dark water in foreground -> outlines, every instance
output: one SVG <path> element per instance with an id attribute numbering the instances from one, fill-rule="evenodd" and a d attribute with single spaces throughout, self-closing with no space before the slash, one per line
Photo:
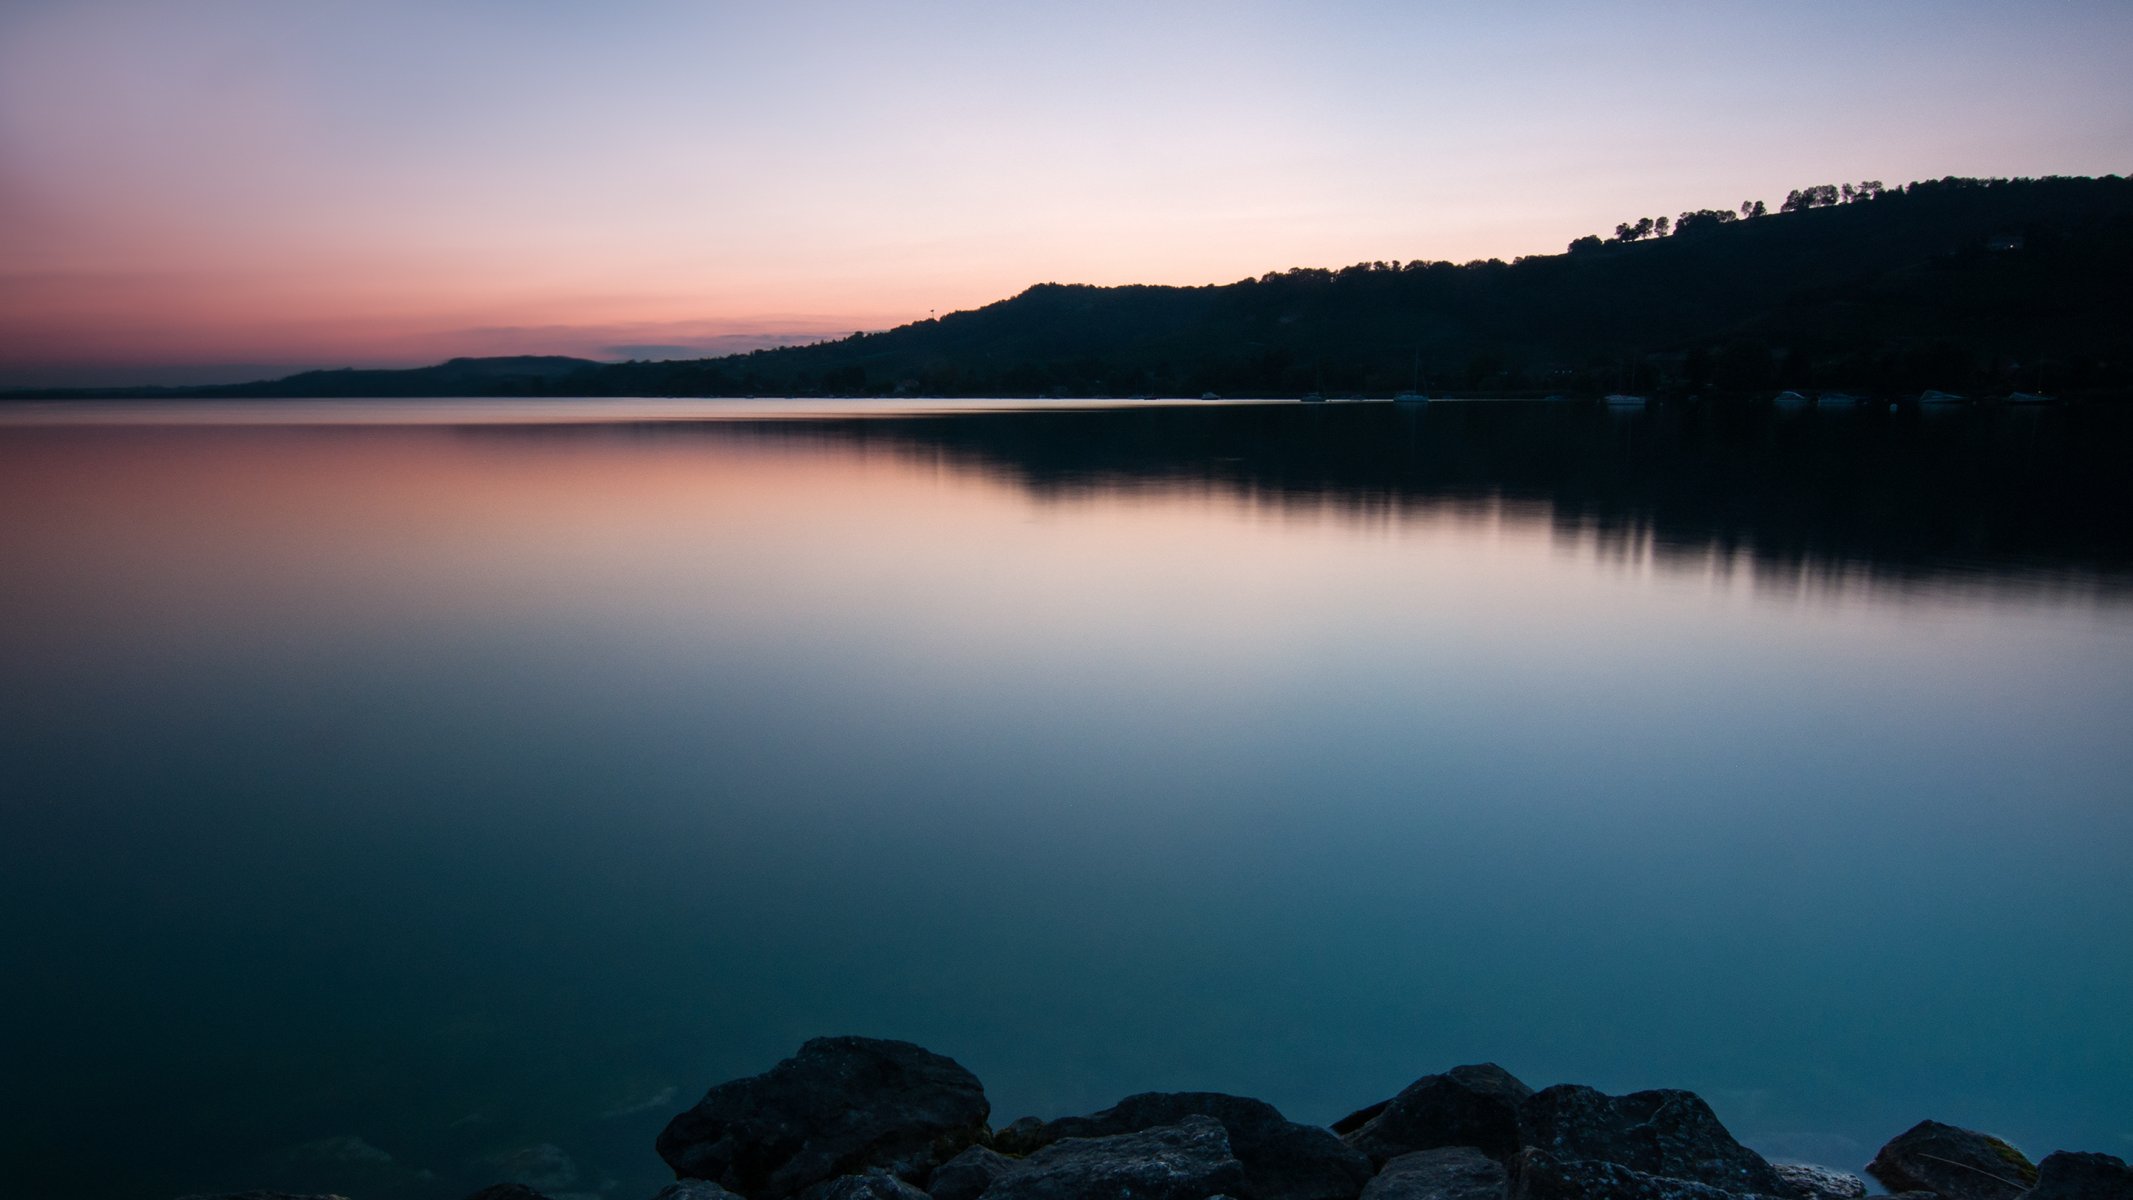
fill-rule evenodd
<path id="1" fill-rule="evenodd" d="M 557 1192 L 640 1200 L 659 1184 L 654 1132 L 708 1083 L 761 1069 L 820 1032 L 905 1037 L 961 1059 L 988 1083 L 997 1119 L 1091 1110 L 1143 1088 L 1229 1089 L 1323 1122 L 1451 1063 L 1495 1058 L 1530 1081 L 1697 1088 L 1746 1141 L 1774 1155 L 1852 1166 L 1920 1117 L 1991 1128 L 2026 1148 L 2133 1152 L 2133 422 L 2108 411 L 1663 416 L 1528 405 L 1210 407 L 755 421 L 733 404 L 509 405 L 444 408 L 459 423 L 403 424 L 409 405 L 267 409 L 293 424 L 143 425 L 119 409 L 0 413 L 0 940 L 6 964 L 2 1194 L 100 1198 L 273 1184 L 338 1188 L 362 1199 L 454 1196 L 515 1173 Z"/>

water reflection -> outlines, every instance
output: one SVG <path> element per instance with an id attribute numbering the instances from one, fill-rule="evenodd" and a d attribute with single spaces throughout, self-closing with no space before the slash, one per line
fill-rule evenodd
<path id="1" fill-rule="evenodd" d="M 756 440 L 878 450 L 1010 481 L 1043 499 L 1198 494 L 1264 509 L 1331 513 L 1357 526 L 1433 515 L 1546 524 L 1560 542 L 1618 563 L 1724 576 L 1745 567 L 1760 588 L 1817 595 L 1860 587 L 2052 594 L 2099 599 L 2124 595 L 2133 576 L 2133 474 L 2122 467 L 2133 447 L 2133 407 L 1836 413 L 1707 408 L 1628 410 L 1568 404 L 1438 403 L 1424 410 L 1398 406 L 1227 405 L 875 415 L 826 414 L 803 420 L 638 423 L 603 427 L 544 425 L 461 427 L 466 437 Z"/>

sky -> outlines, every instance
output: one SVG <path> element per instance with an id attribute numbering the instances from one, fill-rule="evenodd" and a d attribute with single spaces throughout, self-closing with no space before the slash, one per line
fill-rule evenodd
<path id="1" fill-rule="evenodd" d="M 1298 266 L 1547 254 L 1626 219 L 1767 199 L 1808 184 L 1968 175 L 2125 174 L 2133 167 L 2133 5 L 2122 0 L 1523 3 L 876 3 L 487 0 L 5 0 L 0 5 L 0 386 L 210 381 L 337 365 L 416 365 L 462 354 L 560 353 L 607 359 L 689 357 L 893 325 L 1008 297 L 1037 282 L 1210 284 Z"/>

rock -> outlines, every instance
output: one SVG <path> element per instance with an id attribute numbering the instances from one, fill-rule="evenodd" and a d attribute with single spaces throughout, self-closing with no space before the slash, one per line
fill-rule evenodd
<path id="1" fill-rule="evenodd" d="M 766 1073 L 713 1087 L 696 1106 L 674 1117 L 657 1139 L 657 1151 L 681 1179 L 707 1179 L 753 1200 L 781 1200 L 825 1180 L 878 1167 L 906 1179 L 915 1179 L 980 1139 L 990 1110 L 979 1081 L 958 1063 L 909 1043 L 854 1037 L 816 1038 Z"/>
<path id="2" fill-rule="evenodd" d="M 1473 1146 L 1501 1162 L 1517 1152 L 1519 1145 L 1518 1107 L 1534 1092 L 1494 1063 L 1456 1067 L 1441 1074 L 1423 1077 L 1382 1105 L 1359 1111 L 1339 1123 L 1349 1127 L 1343 1140 L 1381 1167 L 1391 1159 L 1412 1152 L 1448 1146 Z"/>
<path id="3" fill-rule="evenodd" d="M 1703 1100 L 1690 1092 L 1668 1088 L 1613 1097 L 1581 1085 L 1558 1085 L 1534 1094 L 1519 1109 L 1520 1130 L 1524 1143 L 1558 1160 L 1588 1160 L 1617 1165 L 1646 1176 L 1698 1183 L 1727 1192 L 1791 1197 L 1795 1190 L 1764 1158 L 1735 1141 Z"/>
<path id="4" fill-rule="evenodd" d="M 803 1193 L 804 1200 L 928 1200 L 927 1194 L 886 1171 L 870 1170 L 864 1174 L 843 1176 L 815 1184 Z"/>
<path id="5" fill-rule="evenodd" d="M 1508 1185 L 1504 1165 L 1473 1147 L 1445 1147 L 1403 1155 L 1390 1160 L 1362 1191 L 1360 1200 L 1501 1200 Z"/>
<path id="6" fill-rule="evenodd" d="M 669 1185 L 653 1196 L 650 1200 L 743 1200 L 716 1184 L 706 1180 L 684 1180 Z"/>
<path id="7" fill-rule="evenodd" d="M 300 1194 L 266 1190 L 253 1190 L 238 1193 L 193 1194 L 176 1198 L 179 1200 L 348 1200 L 337 1194 Z"/>
<path id="8" fill-rule="evenodd" d="M 1046 1123 L 1037 1117 L 1021 1117 L 994 1133 L 991 1143 L 993 1148 L 1003 1154 L 1013 1156 L 1024 1156 L 1049 1143 L 1044 1134 Z"/>
<path id="9" fill-rule="evenodd" d="M 2016 1200 L 2038 1182 L 2038 1168 L 2011 1145 L 1993 1136 L 1925 1120 L 1884 1145 L 1866 1170 L 1891 1191 L 1920 1190 L 1936 1192 L 1950 1200 Z"/>
<path id="10" fill-rule="evenodd" d="M 2037 1183 L 2028 1200 L 2133 1200 L 2133 1168 L 2117 1157 L 2099 1153 L 2058 1152 L 2047 1156 L 2038 1166 Z"/>
<path id="11" fill-rule="evenodd" d="M 972 1146 L 935 1170 L 928 1182 L 927 1193 L 935 1200 L 976 1200 L 994 1181 L 1017 1165 L 1015 1160 L 983 1146 Z"/>
<path id="12" fill-rule="evenodd" d="M 1171 1125 L 1190 1115 L 1207 1116 L 1223 1124 L 1232 1153 L 1244 1166 L 1244 1200 L 1354 1200 L 1372 1176 L 1372 1163 L 1325 1128 L 1289 1122 L 1277 1109 L 1263 1101 L 1218 1093 L 1145 1093 L 1128 1097 L 1109 1109 L 1088 1116 L 1063 1118 L 1044 1125 L 1040 1136 L 1044 1145 L 1065 1138 L 1105 1137 Z"/>
<path id="13" fill-rule="evenodd" d="M 1365 1107 L 1349 1114 L 1331 1124 L 1330 1129 L 1338 1135 L 1345 1137 L 1373 1119 L 1392 1103 L 1389 1099 Z"/>
<path id="14" fill-rule="evenodd" d="M 1094 1139 L 1068 1138 L 1036 1151 L 982 1192 L 983 1200 L 1207 1200 L 1218 1195 L 1242 1195 L 1244 1182 L 1243 1166 L 1232 1154 L 1222 1123 L 1212 1118 L 1194 1114 L 1170 1126 Z"/>
<path id="15" fill-rule="evenodd" d="M 1540 1149 L 1525 1148 L 1509 1164 L 1508 1200 L 1758 1200 L 1760 1193 L 1734 1192 L 1693 1180 L 1648 1174 L 1617 1163 L 1591 1159 L 1558 1158 Z"/>
<path id="16" fill-rule="evenodd" d="M 1774 1171 L 1799 1195 L 1811 1200 L 1857 1200 L 1867 1195 L 1866 1183 L 1855 1175 L 1804 1164 L 1775 1164 Z"/>

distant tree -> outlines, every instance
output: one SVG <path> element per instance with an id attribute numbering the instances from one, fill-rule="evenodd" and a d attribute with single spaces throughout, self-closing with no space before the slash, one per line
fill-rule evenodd
<path id="1" fill-rule="evenodd" d="M 1743 219 L 1748 219 L 1765 216 L 1768 212 L 1765 202 L 1760 200 L 1743 201 L 1740 207 L 1740 214 Z"/>
<path id="2" fill-rule="evenodd" d="M 1838 205 L 1842 194 L 1837 185 L 1824 184 L 1790 191 L 1780 209 L 1782 213 L 1805 211 L 1812 208 Z"/>
<path id="3" fill-rule="evenodd" d="M 1670 232 L 1670 219 L 1663 215 L 1655 219 L 1654 226 L 1655 235 L 1659 237 L 1667 237 Z"/>
<path id="4" fill-rule="evenodd" d="M 1587 235 L 1574 240 L 1568 246 L 1568 252 L 1574 254 L 1583 253 L 1599 249 L 1604 245 L 1603 240 L 1596 235 Z"/>
<path id="5" fill-rule="evenodd" d="M 1736 222 L 1739 218 L 1730 210 L 1704 209 L 1680 214 L 1674 225 L 1675 235 L 1700 233 L 1716 228 L 1724 224 Z"/>

